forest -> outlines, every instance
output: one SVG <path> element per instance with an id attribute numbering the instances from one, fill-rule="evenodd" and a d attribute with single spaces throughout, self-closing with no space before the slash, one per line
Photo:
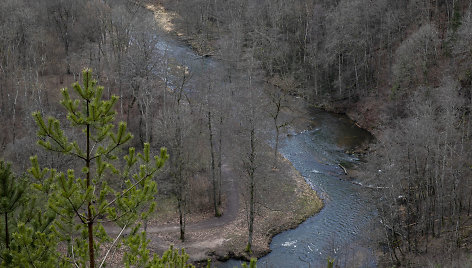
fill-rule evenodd
<path id="1" fill-rule="evenodd" d="M 162 267 L 223 266 L 227 259 L 244 259 L 253 267 L 256 259 L 269 254 L 272 237 L 329 208 L 332 199 L 308 181 L 304 173 L 281 152 L 286 140 L 313 129 L 311 109 L 347 115 L 357 127 L 368 130 L 375 138 L 356 147 L 336 149 L 360 160 L 351 165 L 333 161 L 334 178 L 358 185 L 358 194 L 371 201 L 375 216 L 367 231 L 352 240 L 366 244 L 374 260 L 369 264 L 332 250 L 321 254 L 322 262 L 272 263 L 268 267 L 364 267 L 467 267 L 472 265 L 472 128 L 472 0 L 149 0 L 5 0 L 0 2 L 0 119 L 4 127 L 0 134 L 0 267 Z"/>

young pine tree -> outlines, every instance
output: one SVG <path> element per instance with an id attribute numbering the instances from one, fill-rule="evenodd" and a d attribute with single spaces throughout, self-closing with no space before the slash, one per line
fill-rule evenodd
<path id="1" fill-rule="evenodd" d="M 19 177 L 15 176 L 11 169 L 11 164 L 0 161 L 0 213 L 3 219 L 1 223 L 1 233 L 0 233 L 2 249 L 0 267 L 54 267 L 62 264 L 57 257 L 57 241 L 54 235 L 49 228 L 55 217 L 56 216 L 43 209 L 44 199 L 36 190 L 29 186 L 27 179 L 23 176 Z"/>
<path id="2" fill-rule="evenodd" d="M 8 226 L 12 224 L 11 215 L 21 204 L 20 200 L 21 200 L 25 191 L 27 187 L 26 179 L 16 177 L 11 170 L 11 164 L 0 161 L 0 213 L 3 217 L 2 227 L 4 236 L 4 245 L 7 250 L 10 248 L 11 230 Z"/>
<path id="3" fill-rule="evenodd" d="M 57 237 L 68 247 L 64 259 L 81 267 L 95 267 L 97 263 L 104 264 L 108 255 L 101 247 L 104 242 L 111 242 L 109 232 L 122 233 L 127 228 L 132 230 L 128 237 L 139 236 L 138 231 L 140 219 L 149 215 L 155 207 L 153 200 L 157 190 L 153 177 L 162 166 L 168 157 L 166 149 L 161 147 L 159 156 L 150 157 L 150 145 L 145 143 L 143 153 L 137 153 L 131 146 L 123 158 L 124 166 L 115 165 L 120 155 L 120 150 L 132 139 L 132 135 L 127 131 L 125 122 L 120 122 L 116 128 L 113 123 L 116 113 L 113 108 L 118 98 L 114 95 L 108 100 L 102 99 L 103 87 L 97 85 L 89 69 L 84 69 L 83 74 L 83 84 L 74 83 L 73 88 L 76 98 L 72 97 L 67 88 L 62 89 L 63 98 L 61 102 L 67 113 L 67 119 L 72 127 L 82 130 L 80 139 L 74 140 L 64 133 L 57 118 L 49 117 L 45 120 L 40 112 L 35 112 L 33 115 L 39 129 L 38 133 L 39 139 L 38 144 L 48 151 L 55 152 L 76 158 L 79 171 L 70 169 L 65 172 L 50 168 L 41 168 L 37 157 L 31 157 L 32 167 L 28 172 L 39 182 L 34 187 L 48 194 L 48 207 L 56 213 L 55 230 Z M 128 239 L 125 245 L 131 248 L 143 248 L 145 244 L 142 239 Z M 108 223 L 105 229 L 102 223 Z"/>

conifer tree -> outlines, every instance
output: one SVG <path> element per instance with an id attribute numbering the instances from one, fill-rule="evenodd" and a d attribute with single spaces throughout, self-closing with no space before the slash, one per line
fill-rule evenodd
<path id="1" fill-rule="evenodd" d="M 29 186 L 26 176 L 17 177 L 11 170 L 11 164 L 0 160 L 0 210 L 3 220 L 1 227 L 1 242 L 3 250 L 1 257 L 0 267 L 23 267 L 27 266 L 38 267 L 51 267 L 60 265 L 56 256 L 57 242 L 54 235 L 49 228 L 55 216 L 45 210 L 42 205 L 40 193 Z"/>
<path id="2" fill-rule="evenodd" d="M 27 186 L 26 182 L 23 178 L 19 178 L 15 176 L 11 170 L 11 164 L 0 161 L 0 212 L 3 217 L 3 221 L 2 225 L 4 233 L 4 241 L 6 249 L 10 249 L 10 239 L 9 220 L 9 214 L 13 213 L 21 204 L 20 200 L 22 198 Z"/>
<path id="3" fill-rule="evenodd" d="M 127 227 L 132 230 L 127 240 L 132 242 L 125 244 L 131 247 L 141 247 L 146 245 L 139 239 L 129 239 L 140 235 L 138 231 L 140 218 L 146 217 L 156 208 L 153 200 L 157 190 L 153 177 L 162 166 L 168 157 L 166 149 L 161 147 L 159 156 L 150 157 L 150 144 L 144 144 L 143 153 L 137 153 L 134 147 L 128 148 L 128 153 L 123 156 L 124 166 L 115 166 L 112 162 L 117 162 L 121 151 L 132 138 L 123 121 L 115 128 L 114 123 L 116 113 L 113 108 L 119 97 L 113 96 L 108 100 L 102 100 L 103 88 L 93 79 L 91 69 L 84 69 L 83 74 L 83 84 L 73 83 L 73 97 L 67 88 L 62 89 L 62 106 L 67 110 L 67 119 L 72 127 L 82 130 L 81 140 L 71 140 L 61 127 L 58 119 L 50 116 L 45 120 L 40 112 L 32 113 L 38 127 L 39 145 L 49 151 L 71 156 L 78 160 L 77 167 L 82 167 L 79 171 L 70 169 L 66 171 L 57 170 L 52 168 L 41 168 L 37 157 L 31 157 L 32 166 L 28 171 L 38 182 L 35 187 L 49 196 L 48 207 L 58 215 L 54 229 L 58 238 L 68 244 L 67 253 L 64 259 L 81 267 L 95 267 L 101 256 L 100 265 L 104 264 L 108 255 L 100 256 L 102 243 L 112 241 L 107 233 L 112 230 L 122 230 L 115 240 L 115 242 Z M 103 227 L 104 222 L 114 223 L 120 229 L 111 226 Z"/>
<path id="4" fill-rule="evenodd" d="M 51 230 L 51 222 L 55 219 L 49 215 L 42 215 L 38 213 L 27 225 L 23 221 L 19 221 L 16 229 L 12 234 L 12 238 L 10 248 L 4 255 L 6 257 L 1 264 L 0 267 L 68 267 L 72 264 L 66 259 L 60 258 L 59 253 L 57 250 L 58 240 L 56 235 Z M 39 212 L 37 209 L 35 212 Z"/>

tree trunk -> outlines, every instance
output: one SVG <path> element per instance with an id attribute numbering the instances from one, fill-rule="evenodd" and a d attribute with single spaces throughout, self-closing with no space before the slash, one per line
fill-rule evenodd
<path id="1" fill-rule="evenodd" d="M 354 67 L 355 71 L 356 83 L 356 90 L 357 92 L 355 93 L 359 94 L 359 78 L 358 74 L 357 63 L 356 59 L 354 59 Z"/>
<path id="2" fill-rule="evenodd" d="M 66 62 L 66 72 L 68 75 L 71 74 L 70 66 L 69 45 L 69 41 L 67 38 L 65 41 L 65 46 Z M 66 32 L 66 39 L 68 34 Z"/>
<path id="3" fill-rule="evenodd" d="M 218 205 L 221 205 L 222 201 L 221 201 L 222 181 L 222 136 L 223 120 L 223 116 L 220 115 L 220 119 L 219 136 L 219 143 L 218 162 L 218 185 L 219 183 L 218 192 Z"/>
<path id="4" fill-rule="evenodd" d="M 12 143 L 15 144 L 16 134 L 16 112 L 17 100 L 19 91 L 17 87 L 15 98 L 13 104 L 13 114 L 12 118 L 13 122 L 12 135 Z"/>
<path id="5" fill-rule="evenodd" d="M 250 199 L 249 206 L 249 210 L 248 239 L 247 249 L 250 253 L 251 250 L 253 237 L 253 228 L 255 212 L 255 175 L 254 177 L 255 169 L 255 131 L 253 126 L 251 130 L 250 139 L 250 150 L 251 150 L 249 158 L 249 183 Z"/>
<path id="6" fill-rule="evenodd" d="M 175 152 L 176 158 L 175 165 L 177 166 L 175 176 L 177 183 L 178 191 L 177 195 L 179 217 L 180 237 L 181 241 L 185 241 L 185 184 L 183 176 L 183 166 L 182 153 L 183 149 L 182 134 L 181 110 L 180 106 L 180 102 L 181 94 L 177 101 L 177 116 L 176 125 L 177 123 L 176 130 L 176 154 Z"/>
<path id="7" fill-rule="evenodd" d="M 276 126 L 276 139 L 275 143 L 274 160 L 274 168 L 277 169 L 278 165 L 278 153 L 279 137 L 280 128 L 277 124 L 277 122 L 274 123 L 276 123 L 275 128 Z"/>
<path id="8" fill-rule="evenodd" d="M 218 209 L 217 194 L 217 183 L 215 173 L 215 160 L 213 142 L 213 136 L 211 122 L 211 111 L 208 111 L 208 118 L 209 138 L 210 145 L 211 161 L 211 175 L 213 187 L 213 204 L 215 216 L 216 217 L 222 216 L 221 215 Z"/>
<path id="9" fill-rule="evenodd" d="M 278 148 L 279 142 L 280 128 L 283 127 L 279 125 L 278 122 L 278 117 L 280 114 L 281 109 L 282 105 L 282 97 L 281 95 L 277 95 L 275 101 L 274 101 L 276 108 L 276 110 L 272 117 L 274 120 L 274 124 L 276 132 L 276 137 L 274 155 L 274 163 L 273 168 L 276 169 L 278 168 L 277 164 L 278 156 Z M 281 94 L 283 94 L 282 91 Z"/>
<path id="10" fill-rule="evenodd" d="M 5 240 L 6 248 L 9 249 L 10 247 L 9 245 L 10 241 L 9 236 L 8 221 L 8 217 L 7 212 L 4 213 L 5 225 Z"/>
<path id="11" fill-rule="evenodd" d="M 183 243 L 185 240 L 185 217 L 184 213 L 185 213 L 184 209 L 185 211 L 182 196 L 178 202 L 179 217 L 180 233 L 180 239 Z"/>
<path id="12" fill-rule="evenodd" d="M 130 126 L 130 113 L 133 107 L 136 100 L 136 97 L 134 96 L 132 96 L 132 100 L 131 101 L 127 106 L 127 112 L 126 110 L 127 117 L 127 121 L 126 119 L 127 126 Z"/>
<path id="13" fill-rule="evenodd" d="M 88 236 L 88 244 L 89 252 L 90 268 L 95 268 L 94 248 L 93 227 L 93 217 L 91 209 L 92 204 L 88 201 L 87 210 L 87 214 Z M 86 129 L 86 165 L 87 169 L 86 178 L 87 188 L 91 185 L 90 173 L 90 164 L 91 160 L 90 153 L 90 124 L 87 124 Z M 86 106 L 87 112 L 87 118 L 89 115 L 89 107 L 90 103 L 87 99 Z M 87 80 L 87 84 L 84 86 L 89 87 L 89 81 Z"/>
<path id="14" fill-rule="evenodd" d="M 168 128 L 167 127 L 167 97 L 168 79 L 168 62 L 167 49 L 167 45 L 166 47 L 164 56 L 165 60 L 164 69 L 165 67 L 164 82 L 163 101 L 163 106 L 162 110 L 164 121 L 164 129 Z"/>
<path id="15" fill-rule="evenodd" d="M 341 52 L 338 56 L 338 75 L 339 91 L 339 95 L 341 98 L 342 92 L 342 83 L 341 66 L 342 56 Z"/>

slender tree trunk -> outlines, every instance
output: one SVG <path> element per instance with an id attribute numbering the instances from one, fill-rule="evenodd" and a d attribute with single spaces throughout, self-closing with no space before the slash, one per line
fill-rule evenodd
<path id="1" fill-rule="evenodd" d="M 151 98 L 143 100 L 144 104 L 144 111 L 143 115 L 145 118 L 144 122 L 145 126 L 145 142 L 151 143 L 151 135 L 149 129 L 149 123 L 150 119 L 149 116 L 150 112 L 149 111 L 150 107 L 150 103 L 146 103 L 151 100 L 149 99 Z M 147 234 L 148 220 L 149 219 L 144 219 L 144 224 L 143 224 L 145 235 Z"/>
<path id="2" fill-rule="evenodd" d="M 70 64 L 69 47 L 69 42 L 66 38 L 65 42 L 65 46 L 66 62 L 66 70 L 67 74 L 71 74 Z M 67 33 L 66 34 L 67 36 Z"/>
<path id="3" fill-rule="evenodd" d="M 218 209 L 217 194 L 217 184 L 215 172 L 215 160 L 213 142 L 213 136 L 211 122 L 211 111 L 208 111 L 208 118 L 209 138 L 210 145 L 211 161 L 211 173 L 213 188 L 213 204 L 215 216 L 216 217 L 222 216 L 221 215 Z"/>
<path id="4" fill-rule="evenodd" d="M 94 248 L 93 225 L 93 217 L 91 209 L 92 204 L 88 201 L 87 210 L 87 214 L 88 236 L 89 257 L 90 263 L 90 268 L 95 268 Z M 89 187 L 91 182 L 90 175 L 90 161 L 91 163 L 90 156 L 90 126 L 91 125 L 87 124 L 86 129 L 86 149 L 87 153 L 86 158 L 86 165 L 87 169 L 86 178 L 87 188 Z M 86 103 L 87 107 L 87 118 L 89 115 L 89 102 L 87 99 Z M 87 80 L 87 84 L 84 86 L 89 87 L 89 81 Z"/>
<path id="5" fill-rule="evenodd" d="M 219 183 L 218 192 L 218 205 L 221 205 L 222 201 L 221 199 L 222 183 L 222 135 L 223 121 L 223 117 L 224 116 L 220 115 L 220 121 L 219 134 L 219 138 L 218 143 L 219 143 L 218 162 L 218 185 Z"/>
<path id="6" fill-rule="evenodd" d="M 274 120 L 274 124 L 276 132 L 276 137 L 274 155 L 274 159 L 273 168 L 276 169 L 278 168 L 278 148 L 279 142 L 280 128 L 283 127 L 279 125 L 278 122 L 278 117 L 280 114 L 281 109 L 282 105 L 282 98 L 279 94 L 274 101 L 276 108 L 276 110 L 272 117 Z"/>
<path id="7" fill-rule="evenodd" d="M 280 128 L 277 124 L 277 122 L 275 119 L 276 136 L 275 146 L 274 157 L 274 168 L 277 169 L 278 167 L 278 151 Z"/>
<path id="8" fill-rule="evenodd" d="M 13 122 L 12 135 L 13 135 L 12 139 L 12 143 L 15 144 L 16 134 L 16 112 L 17 100 L 19 91 L 17 88 L 15 98 L 13 104 L 13 114 L 12 118 Z"/>
<path id="9" fill-rule="evenodd" d="M 6 110 L 6 102 L 5 91 L 7 87 L 8 89 L 8 84 L 4 87 L 3 83 L 0 83 L 0 96 L 1 100 L 0 113 L 3 114 L 4 114 L 4 110 Z M 0 73 L 0 77 L 0 81 L 3 81 L 3 76 L 7 76 L 5 75 L 1 75 L 3 73 Z M 7 80 L 4 82 L 8 83 L 8 79 L 4 79 Z M 4 74 L 6 72 L 2 70 Z"/>
<path id="10" fill-rule="evenodd" d="M 358 95 L 359 92 L 359 78 L 358 74 L 357 63 L 356 59 L 354 59 L 354 67 L 355 71 L 356 83 L 356 89 Z"/>
<path id="11" fill-rule="evenodd" d="M 339 95 L 341 98 L 342 92 L 342 81 L 341 68 L 342 54 L 340 53 L 338 57 L 338 75 L 339 91 Z"/>
<path id="12" fill-rule="evenodd" d="M 185 211 L 184 209 L 185 205 L 184 201 L 185 195 L 184 191 L 185 187 L 185 184 L 182 172 L 183 167 L 182 152 L 183 148 L 182 139 L 182 129 L 181 114 L 180 99 L 181 95 L 180 94 L 177 103 L 177 119 L 176 136 L 177 140 L 176 149 L 176 163 L 177 167 L 175 176 L 176 176 L 178 191 L 178 205 L 179 217 L 180 237 L 181 241 L 185 241 L 185 214 L 184 216 Z"/>
<path id="13" fill-rule="evenodd" d="M 183 199 L 182 195 L 179 199 L 180 199 L 178 202 L 179 218 L 180 232 L 180 239 L 183 243 L 185 240 L 185 214 L 184 216 L 185 211 Z"/>
<path id="14" fill-rule="evenodd" d="M 10 244 L 9 234 L 8 223 L 8 217 L 7 212 L 4 213 L 5 227 L 5 240 L 6 248 L 8 249 L 10 248 L 9 244 Z"/>
<path id="15" fill-rule="evenodd" d="M 143 105 L 138 102 L 138 108 L 140 116 L 139 117 L 138 135 L 141 142 L 141 143 L 148 142 L 145 137 L 146 133 L 143 133 L 143 128 L 145 128 L 145 124 L 144 114 Z"/>
<path id="16" fill-rule="evenodd" d="M 134 94 L 132 94 L 134 95 L 130 97 L 132 98 L 130 102 L 127 106 L 127 112 L 126 110 L 127 118 L 127 126 L 131 125 L 130 124 L 130 114 L 136 100 L 136 98 Z"/>
<path id="17" fill-rule="evenodd" d="M 149 125 L 151 120 L 149 114 L 150 116 L 150 104 L 146 104 L 145 107 L 145 136 L 146 142 L 152 143 L 152 129 Z M 146 101 L 148 101 L 147 99 Z"/>
<path id="18" fill-rule="evenodd" d="M 165 70 L 164 81 L 163 101 L 163 109 L 162 109 L 164 121 L 164 129 L 168 128 L 167 127 L 167 98 L 168 80 L 168 58 L 167 53 L 168 49 L 166 45 L 166 47 L 164 56 L 165 60 L 165 64 L 164 66 Z"/>
<path id="19" fill-rule="evenodd" d="M 118 55 L 118 78 L 120 102 L 120 115 L 123 117 L 124 110 L 123 105 L 123 92 L 122 77 L 121 72 L 122 74 L 122 67 L 121 56 L 121 52 L 119 52 Z"/>
<path id="20" fill-rule="evenodd" d="M 248 239 L 248 243 L 247 248 L 250 252 L 252 247 L 253 233 L 253 228 L 255 212 L 255 173 L 255 131 L 253 126 L 251 130 L 250 139 L 250 147 L 251 149 L 249 163 L 250 167 L 249 168 L 249 181 L 250 193 L 249 214 Z"/>
<path id="21" fill-rule="evenodd" d="M 306 13 L 305 22 L 304 41 L 303 58 L 303 62 L 305 65 L 306 61 L 306 56 L 308 52 L 307 46 L 308 42 L 309 21 L 308 14 L 310 12 L 307 4 L 305 2 L 305 9 Z"/>

